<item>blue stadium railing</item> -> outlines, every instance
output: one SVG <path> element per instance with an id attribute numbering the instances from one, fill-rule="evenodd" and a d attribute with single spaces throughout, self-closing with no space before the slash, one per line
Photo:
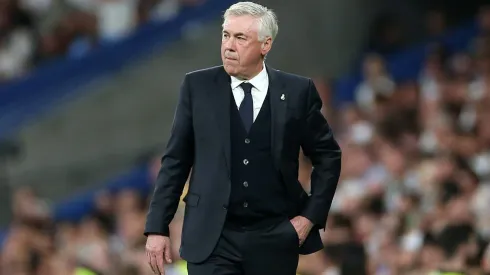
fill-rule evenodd
<path id="1" fill-rule="evenodd" d="M 119 44 L 97 50 L 85 59 L 49 65 L 22 82 L 15 83 L 4 89 L 10 102 L 6 104 L 0 99 L 0 110 L 10 104 L 23 106 L 21 110 L 11 117 L 13 124 L 21 122 L 25 116 L 41 110 L 35 106 L 42 103 L 51 104 L 61 97 L 74 93 L 76 85 L 82 85 L 101 74 L 105 74 L 118 69 L 126 62 L 139 56 L 145 51 L 156 45 L 164 43 L 179 37 L 181 27 L 188 21 L 208 18 L 222 11 L 231 1 L 225 1 L 215 0 L 197 9 L 190 9 L 173 21 L 160 25 L 154 25 L 143 28 L 137 33 Z M 401 53 L 389 57 L 387 62 L 391 73 L 397 81 L 413 79 L 417 77 L 426 55 L 427 42 L 421 45 L 413 47 Z M 53 208 L 55 221 L 78 221 L 93 210 L 95 193 L 101 190 L 93 190 L 59 203 Z M 126 188 L 134 188 L 146 195 L 150 190 L 151 185 L 147 165 L 141 165 L 128 173 L 119 176 L 99 189 L 115 191 Z M 473 37 L 477 34 L 478 30 L 476 23 L 472 22 L 443 37 L 438 41 L 446 45 L 450 51 L 456 52 L 466 50 Z M 340 102 L 352 101 L 355 88 L 362 79 L 360 71 L 339 80 L 336 84 L 336 100 Z M 0 245 L 5 238 L 7 232 L 3 232 L 0 236 Z M 43 93 L 44 100 L 40 102 L 39 92 Z M 2 131 L 0 135 L 7 133 L 9 131 Z M 22 102 L 24 99 L 29 102 Z M 19 94 L 14 93 L 19 90 Z M 57 87 L 61 85 L 62 89 Z M 4 91 L 0 90 L 0 94 Z"/>
<path id="2" fill-rule="evenodd" d="M 0 86 L 0 139 L 15 133 L 16 129 L 30 118 L 37 116 L 61 101 L 74 96 L 81 87 L 103 76 L 120 70 L 125 64 L 152 52 L 156 47 L 160 47 L 180 37 L 182 33 L 182 29 L 188 22 L 203 21 L 219 16 L 233 0 L 208 0 L 196 7 L 186 8 L 174 19 L 164 22 L 152 22 L 141 27 L 134 33 L 122 41 L 115 43 L 102 45 L 93 50 L 88 54 L 79 58 L 63 58 L 45 64 L 22 79 Z"/>

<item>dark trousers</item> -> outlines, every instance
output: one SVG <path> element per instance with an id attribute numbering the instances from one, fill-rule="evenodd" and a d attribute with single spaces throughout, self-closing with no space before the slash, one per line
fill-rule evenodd
<path id="1" fill-rule="evenodd" d="M 202 263 L 196 264 L 188 263 L 188 275 L 295 275 L 297 269 L 299 254 L 299 242 L 297 234 L 292 224 L 287 219 L 282 222 L 272 225 L 256 229 L 245 229 L 229 225 L 225 225 L 220 239 L 215 249 L 210 257 Z"/>

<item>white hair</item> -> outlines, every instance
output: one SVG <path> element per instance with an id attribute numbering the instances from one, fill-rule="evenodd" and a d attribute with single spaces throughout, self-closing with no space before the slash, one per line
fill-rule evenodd
<path id="1" fill-rule="evenodd" d="M 265 41 L 269 36 L 273 41 L 276 37 L 278 32 L 278 22 L 276 14 L 272 10 L 265 7 L 259 4 L 251 2 L 239 2 L 229 7 L 225 12 L 223 17 L 225 22 L 229 16 L 244 16 L 249 15 L 258 19 L 258 40 L 261 42 Z"/>

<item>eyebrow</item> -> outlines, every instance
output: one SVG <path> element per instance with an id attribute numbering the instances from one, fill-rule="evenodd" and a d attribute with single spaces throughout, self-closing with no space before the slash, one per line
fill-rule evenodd
<path id="1" fill-rule="evenodd" d="M 243 36 L 248 37 L 245 33 L 241 32 L 237 32 L 239 33 L 236 33 L 232 36 L 236 36 L 234 37 L 239 36 Z M 223 33 L 230 34 L 228 31 L 224 30 L 223 29 Z"/>

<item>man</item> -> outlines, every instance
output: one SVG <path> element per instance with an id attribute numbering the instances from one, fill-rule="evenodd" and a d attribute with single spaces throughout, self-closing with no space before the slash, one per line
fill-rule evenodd
<path id="1" fill-rule="evenodd" d="M 145 233 L 148 237 L 146 246 L 150 264 L 155 274 L 164 274 L 164 262 L 171 263 L 169 231 L 168 227 L 178 206 L 179 198 L 192 166 L 188 192 L 184 199 L 186 204 L 180 254 L 187 262 L 189 275 L 295 275 L 299 254 L 310 254 L 323 248 L 318 230 L 324 228 L 339 176 L 341 152 L 321 111 L 322 102 L 311 80 L 306 78 L 278 71 L 264 65 L 264 59 L 270 50 L 278 31 L 276 15 L 270 10 L 253 2 L 241 2 L 231 6 L 224 14 L 221 51 L 223 66 L 188 73 L 184 79 L 170 137 L 162 163 L 147 218 Z M 298 181 L 298 159 L 300 147 L 310 159 L 314 168 L 311 177 L 311 195 L 306 194 Z"/>

